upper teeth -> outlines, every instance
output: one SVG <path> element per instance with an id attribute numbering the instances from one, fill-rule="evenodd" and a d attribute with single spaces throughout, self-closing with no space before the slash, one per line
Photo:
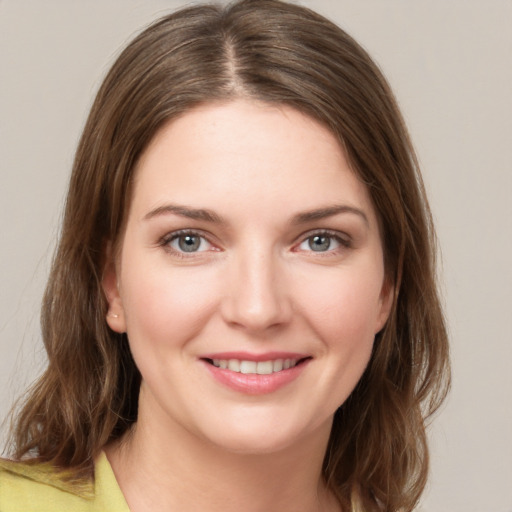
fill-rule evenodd
<path id="1" fill-rule="evenodd" d="M 231 359 L 227 360 L 221 359 L 213 359 L 213 365 L 217 367 L 245 374 L 257 374 L 264 375 L 288 369 L 295 366 L 299 360 L 296 359 L 280 359 L 265 361 L 258 361 L 260 362 L 245 360 Z"/>

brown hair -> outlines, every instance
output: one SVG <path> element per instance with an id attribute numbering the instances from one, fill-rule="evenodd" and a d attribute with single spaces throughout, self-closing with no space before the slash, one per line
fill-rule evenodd
<path id="1" fill-rule="evenodd" d="M 224 7 L 207 5 L 185 8 L 158 21 L 145 30 L 122 52 L 99 89 L 77 150 L 58 249 L 55 256 L 42 308 L 42 330 L 49 361 L 46 371 L 29 392 L 14 431 L 14 457 L 49 462 L 82 477 L 90 473 L 94 458 L 106 443 L 121 436 L 136 419 L 140 376 L 131 356 L 125 336 L 112 332 L 105 322 L 107 306 L 101 283 L 106 241 L 118 242 L 129 201 L 134 168 L 140 155 L 162 125 L 200 103 L 243 97 L 289 105 L 325 124 L 339 139 L 355 172 L 367 186 L 380 219 L 387 274 L 395 285 L 394 305 L 386 326 L 376 337 L 371 361 L 353 393 L 337 412 L 324 464 L 324 476 L 346 510 L 387 511 L 412 510 L 425 485 L 428 469 L 425 422 L 443 400 L 449 385 L 447 337 L 435 281 L 435 234 L 418 166 L 405 126 L 387 82 L 365 51 L 339 27 L 308 9 L 276 0 L 243 0 Z"/>

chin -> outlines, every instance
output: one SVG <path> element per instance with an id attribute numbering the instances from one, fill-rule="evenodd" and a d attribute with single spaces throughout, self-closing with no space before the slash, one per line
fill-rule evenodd
<path id="1" fill-rule="evenodd" d="M 274 454 L 285 451 L 294 444 L 293 440 L 286 436 L 269 438 L 264 434 L 260 434 L 252 436 L 245 435 L 245 436 L 240 435 L 235 437 L 230 437 L 226 439 L 220 439 L 216 441 L 217 446 L 227 452 L 238 455 L 245 455 L 249 456 Z"/>
<path id="2" fill-rule="evenodd" d="M 296 423 L 295 425 L 276 424 L 276 422 L 269 421 L 264 425 L 253 424 L 244 428 L 239 424 L 234 427 L 225 427 L 210 435 L 205 436 L 209 441 L 227 452 L 240 455 L 266 455 L 280 453 L 290 450 L 297 450 L 297 446 L 304 446 L 312 442 L 327 443 L 332 424 L 332 419 L 319 425 L 301 425 Z"/>

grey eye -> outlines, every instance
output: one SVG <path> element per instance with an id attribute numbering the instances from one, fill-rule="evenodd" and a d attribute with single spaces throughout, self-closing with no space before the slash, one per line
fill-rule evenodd
<path id="1" fill-rule="evenodd" d="M 201 237 L 193 235 L 182 235 L 178 237 L 178 243 L 179 249 L 185 252 L 194 252 L 198 250 L 201 244 Z"/>
<path id="2" fill-rule="evenodd" d="M 197 254 L 206 252 L 217 251 L 217 248 L 204 236 L 200 232 L 190 231 L 177 231 L 168 235 L 162 242 L 171 252 L 178 256 L 190 255 L 192 258 L 197 252 Z"/>
<path id="3" fill-rule="evenodd" d="M 203 237 L 197 234 L 191 233 L 180 233 L 182 234 L 177 234 L 168 242 L 170 247 L 177 252 L 188 253 L 201 252 L 209 249 L 210 245 L 207 240 Z"/>
<path id="4" fill-rule="evenodd" d="M 331 242 L 332 238 L 330 236 L 320 235 L 315 235 L 308 238 L 308 245 L 311 250 L 317 252 L 321 252 L 329 250 L 331 246 Z"/>

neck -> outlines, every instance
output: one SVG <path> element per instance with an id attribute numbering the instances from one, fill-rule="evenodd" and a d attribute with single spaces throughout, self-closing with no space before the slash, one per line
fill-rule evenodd
<path id="1" fill-rule="evenodd" d="M 217 512 L 262 511 L 297 512 L 338 511 L 339 507 L 324 483 L 321 470 L 331 425 L 326 425 L 321 432 L 316 432 L 300 443 L 271 453 L 233 453 L 202 439 L 178 425 L 160 422 L 153 415 L 148 415 L 141 403 L 138 422 L 123 439 L 107 447 L 106 451 L 121 489 L 132 512 L 138 512 L 168 510 Z"/>

